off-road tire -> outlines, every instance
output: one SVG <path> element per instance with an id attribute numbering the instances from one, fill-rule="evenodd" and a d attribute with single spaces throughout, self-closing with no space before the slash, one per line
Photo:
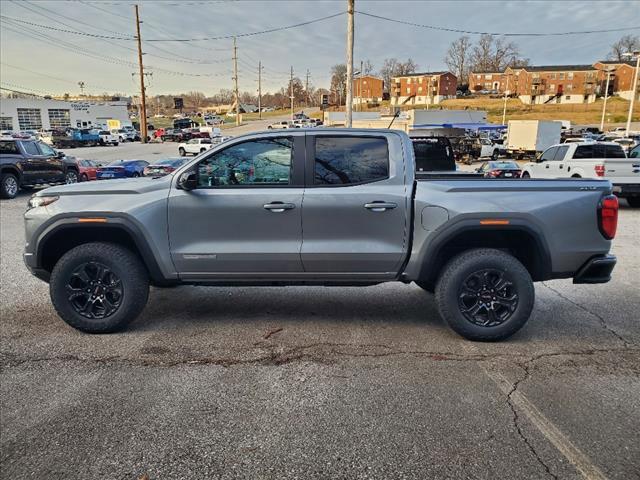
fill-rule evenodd
<path id="1" fill-rule="evenodd" d="M 10 173 L 6 173 L 1 175 L 0 180 L 0 197 L 6 199 L 11 199 L 15 198 L 20 189 L 18 178 L 14 174 Z"/>
<path id="2" fill-rule="evenodd" d="M 95 242 L 81 245 L 72 249 L 63 255 L 54 267 L 50 280 L 50 294 L 54 307 L 61 318 L 72 327 L 87 333 L 110 333 L 123 329 L 141 313 L 147 303 L 149 288 L 149 277 L 146 268 L 135 254 L 126 248 L 116 244 L 103 242 Z M 73 272 L 81 265 L 88 262 L 98 262 L 108 267 L 120 280 L 122 284 L 122 298 L 119 306 L 116 311 L 109 316 L 99 319 L 90 319 L 78 313 L 68 298 L 67 285 Z"/>
<path id="3" fill-rule="evenodd" d="M 526 322 L 529 318 L 534 305 L 535 291 L 530 274 L 522 264 L 513 256 L 500 250 L 490 249 L 473 249 L 460 254 L 449 261 L 442 271 L 435 288 L 435 299 L 440 314 L 453 330 L 465 338 L 474 341 L 497 341 L 505 339 L 517 332 Z M 517 297 L 517 304 L 508 318 L 498 325 L 490 326 L 482 326 L 472 322 L 463 314 L 460 305 L 460 292 L 465 281 L 474 273 L 489 269 L 501 272 L 512 285 Z"/>

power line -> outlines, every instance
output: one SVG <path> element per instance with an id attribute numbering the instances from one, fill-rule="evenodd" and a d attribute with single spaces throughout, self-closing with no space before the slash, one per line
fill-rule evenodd
<path id="1" fill-rule="evenodd" d="M 28 25 L 60 32 L 91 37 L 96 38 L 107 39 L 120 40 L 135 41 L 135 37 L 124 37 L 108 36 L 73 30 L 62 29 L 46 25 L 39 24 L 9 17 L 4 15 L 0 15 L 0 19 L 8 20 Z"/>
<path id="2" fill-rule="evenodd" d="M 210 41 L 236 38 L 241 37 L 246 37 L 270 33 L 296 28 L 323 21 L 343 15 L 346 12 L 340 12 L 335 14 L 291 25 L 279 27 L 253 32 L 234 34 L 212 37 L 181 39 L 153 39 L 145 40 L 145 42 L 185 42 L 206 41 Z"/>
<path id="3" fill-rule="evenodd" d="M 76 82 L 68 79 L 65 79 L 42 73 L 27 69 L 3 62 L 0 62 L 4 66 L 27 72 L 32 74 L 59 81 L 63 82 L 76 84 Z M 108 90 L 111 89 L 104 86 L 87 83 L 84 84 L 90 87 Z"/>
<path id="4" fill-rule="evenodd" d="M 357 14 L 390 22 L 430 29 L 442 31 L 479 35 L 523 37 L 524 36 L 534 36 L 538 37 L 589 34 L 615 32 L 640 29 L 638 26 L 632 27 L 580 31 L 558 32 L 552 32 L 546 33 L 542 32 L 532 33 L 505 33 L 474 31 L 451 28 L 429 25 L 415 23 L 391 18 L 359 11 L 356 11 Z"/>

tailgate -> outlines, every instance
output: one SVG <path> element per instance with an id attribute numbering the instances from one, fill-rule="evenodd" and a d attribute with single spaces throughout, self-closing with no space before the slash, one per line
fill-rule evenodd
<path id="1" fill-rule="evenodd" d="M 640 184 L 640 158 L 623 158 L 618 159 L 605 159 L 605 177 L 615 185 L 622 184 Z"/>

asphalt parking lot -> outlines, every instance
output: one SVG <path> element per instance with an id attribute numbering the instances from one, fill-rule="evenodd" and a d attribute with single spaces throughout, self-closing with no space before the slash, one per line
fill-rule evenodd
<path id="1" fill-rule="evenodd" d="M 22 263 L 22 216 L 28 195 L 0 203 L 0 328 L 1 478 L 90 479 L 274 478 L 436 479 L 483 478 L 640 479 L 640 263 L 637 244 L 640 237 L 640 212 L 623 206 L 613 251 L 620 261 L 609 284 L 574 286 L 569 279 L 536 284 L 536 307 L 528 325 L 508 341 L 494 344 L 470 343 L 451 332 L 439 317 L 432 297 L 417 287 L 392 284 L 361 288 L 223 288 L 185 287 L 152 290 L 147 308 L 125 333 L 97 336 L 79 333 L 60 321 L 50 304 L 47 285 L 30 275 Z M 157 146 L 133 145 L 146 153 Z"/>

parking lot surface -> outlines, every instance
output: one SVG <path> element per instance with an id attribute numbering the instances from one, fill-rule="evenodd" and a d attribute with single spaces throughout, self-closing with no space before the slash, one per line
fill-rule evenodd
<path id="1" fill-rule="evenodd" d="M 95 336 L 75 332 L 58 318 L 50 304 L 47 285 L 30 275 L 20 260 L 23 247 L 22 217 L 28 195 L 0 203 L 0 329 L 1 478 L 119 479 L 240 478 L 330 478 L 423 479 L 427 478 L 640 479 L 640 312 L 638 239 L 640 235 L 640 213 L 623 206 L 613 250 L 619 261 L 610 284 L 574 286 L 570 280 L 537 283 L 534 314 L 526 326 L 508 341 L 493 344 L 469 343 L 451 332 L 438 316 L 432 296 L 413 285 L 391 284 L 359 288 L 302 287 L 274 288 L 222 288 L 188 287 L 153 289 L 144 314 L 123 333 Z M 122 148 L 151 148 L 156 146 L 131 145 Z"/>

